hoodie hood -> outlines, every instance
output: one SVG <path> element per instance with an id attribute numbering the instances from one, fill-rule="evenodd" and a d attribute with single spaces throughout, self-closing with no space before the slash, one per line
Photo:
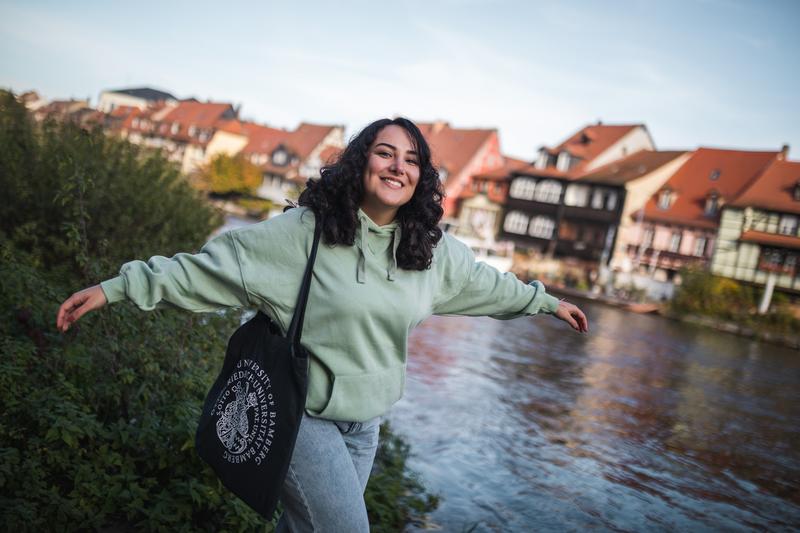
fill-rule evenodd
<path id="1" fill-rule="evenodd" d="M 357 282 L 362 284 L 366 283 L 366 263 L 368 254 L 374 256 L 374 260 L 381 261 L 388 256 L 388 263 L 386 267 L 387 280 L 393 281 L 397 268 L 396 252 L 399 246 L 401 235 L 400 225 L 395 221 L 382 226 L 377 225 L 366 213 L 359 209 L 357 213 L 359 224 L 356 231 L 355 244 L 359 251 L 359 256 L 356 277 Z"/>

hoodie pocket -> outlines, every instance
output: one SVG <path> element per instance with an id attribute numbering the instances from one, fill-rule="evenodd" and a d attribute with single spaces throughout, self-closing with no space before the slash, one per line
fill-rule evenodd
<path id="1" fill-rule="evenodd" d="M 388 408 L 402 397 L 405 380 L 405 365 L 398 365 L 382 371 L 367 374 L 338 376 L 334 376 L 330 397 L 325 408 L 317 415 L 325 419 L 356 421 L 362 422 L 383 414 Z"/>

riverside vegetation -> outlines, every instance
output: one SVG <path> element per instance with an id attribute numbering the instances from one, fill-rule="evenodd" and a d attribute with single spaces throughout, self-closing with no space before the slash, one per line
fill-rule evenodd
<path id="1" fill-rule="evenodd" d="M 702 270 L 687 269 L 681 272 L 682 282 L 666 312 L 672 316 L 681 317 L 688 315 L 697 315 L 709 317 L 716 320 L 731 323 L 751 330 L 755 336 L 761 337 L 773 335 L 782 336 L 797 336 L 800 331 L 800 321 L 792 312 L 789 299 L 778 291 L 774 292 L 769 312 L 763 315 L 758 314 L 757 310 L 763 289 L 743 284 L 731 279 L 717 276 Z"/>
<path id="2" fill-rule="evenodd" d="M 239 323 L 240 312 L 199 315 L 168 308 L 143 313 L 130 304 L 116 304 L 91 315 L 62 336 L 53 326 L 58 305 L 73 291 L 113 275 L 125 260 L 197 249 L 222 219 L 158 152 L 146 150 L 96 131 L 85 131 L 74 125 L 49 122 L 36 126 L 11 92 L 0 92 L 0 186 L 6 199 L 0 203 L 0 399 L 3 415 L 0 425 L 0 529 L 7 531 L 72 530 L 136 531 L 269 531 L 273 529 L 221 485 L 193 450 L 194 432 L 204 396 L 221 365 L 227 338 Z M 385 425 L 366 499 L 373 531 L 396 531 L 434 509 L 437 502 L 405 467 L 409 447 Z"/>

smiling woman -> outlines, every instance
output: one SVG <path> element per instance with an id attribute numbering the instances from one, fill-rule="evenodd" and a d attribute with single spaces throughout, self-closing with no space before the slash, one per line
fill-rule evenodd
<path id="1" fill-rule="evenodd" d="M 354 137 L 334 164 L 322 168 L 320 179 L 310 181 L 299 199 L 300 207 L 272 219 L 225 233 L 206 244 L 200 252 L 126 263 L 119 276 L 71 296 L 60 308 L 56 322 L 63 331 L 83 315 L 109 302 L 128 299 L 147 311 L 163 301 L 195 312 L 242 306 L 257 307 L 285 332 L 291 322 L 301 280 L 318 223 L 323 235 L 313 268 L 302 344 L 309 351 L 308 388 L 305 409 L 281 495 L 284 511 L 276 530 L 365 532 L 370 529 L 363 496 L 377 447 L 380 418 L 403 394 L 409 331 L 433 314 L 484 316 L 506 319 L 543 313 L 552 314 L 582 333 L 588 331 L 587 319 L 577 307 L 548 295 L 540 281 L 527 285 L 476 260 L 469 248 L 437 227 L 442 214 L 442 188 L 428 145 L 417 126 L 405 118 L 376 120 Z"/>

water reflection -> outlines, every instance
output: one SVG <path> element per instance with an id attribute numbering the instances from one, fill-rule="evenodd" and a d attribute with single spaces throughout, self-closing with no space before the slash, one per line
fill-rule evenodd
<path id="1" fill-rule="evenodd" d="M 586 303 L 593 333 L 581 337 L 548 317 L 510 321 L 438 317 L 422 325 L 411 337 L 407 394 L 389 415 L 398 430 L 409 438 L 416 456 L 412 464 L 431 488 L 445 499 L 433 519 L 447 530 L 509 531 L 597 529 L 620 530 L 724 529 L 728 530 L 777 529 L 800 526 L 800 441 L 797 430 L 800 419 L 800 359 L 797 352 L 654 317 L 636 315 Z"/>

